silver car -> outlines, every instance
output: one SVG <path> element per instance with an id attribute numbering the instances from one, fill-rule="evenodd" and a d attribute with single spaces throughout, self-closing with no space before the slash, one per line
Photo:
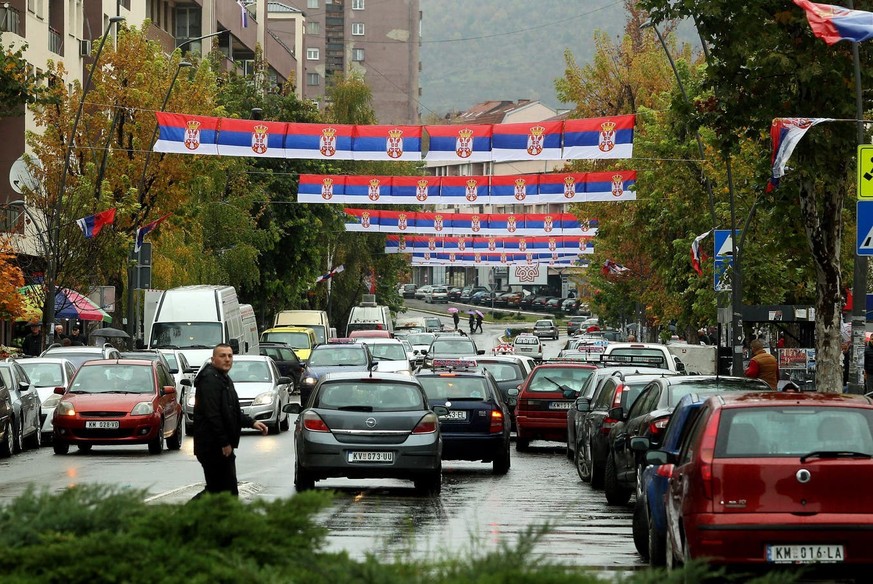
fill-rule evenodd
<path id="1" fill-rule="evenodd" d="M 42 440 L 49 443 L 53 434 L 52 417 L 54 410 L 62 396 L 55 393 L 55 387 L 61 387 L 68 388 L 76 370 L 72 362 L 64 358 L 36 357 L 38 358 L 21 358 L 16 361 L 26 373 L 32 385 L 36 390 L 41 402 L 41 412 L 40 416 L 41 422 Z"/>
<path id="2" fill-rule="evenodd" d="M 442 443 L 437 415 L 448 415 L 448 408 L 437 406 L 430 408 L 426 394 L 417 380 L 408 376 L 388 373 L 349 373 L 329 373 L 320 379 L 309 402 L 312 406 L 302 410 L 300 404 L 292 403 L 285 407 L 286 413 L 300 413 L 295 424 L 295 488 L 300 491 L 314 488 L 316 481 L 332 477 L 344 477 L 360 479 L 385 478 L 412 480 L 417 490 L 434 495 L 441 490 L 441 463 Z"/>
<path id="3" fill-rule="evenodd" d="M 254 420 L 263 422 L 268 426 L 270 434 L 277 434 L 290 428 L 289 416 L 283 409 L 288 402 L 292 386 L 292 378 L 281 376 L 272 358 L 259 355 L 234 355 L 232 367 L 229 373 L 239 398 L 242 411 Z"/>

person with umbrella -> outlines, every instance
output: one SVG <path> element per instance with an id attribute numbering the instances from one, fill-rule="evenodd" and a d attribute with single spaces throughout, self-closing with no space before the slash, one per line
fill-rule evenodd
<path id="1" fill-rule="evenodd" d="M 456 309 L 451 309 L 450 307 L 449 311 L 452 315 L 455 330 L 459 330 L 459 317 L 458 310 Z"/>
<path id="2" fill-rule="evenodd" d="M 480 311 L 476 311 L 476 327 L 481 334 L 483 331 L 482 324 L 484 315 Z"/>
<path id="3" fill-rule="evenodd" d="M 470 334 L 474 334 L 476 327 L 476 319 L 475 315 L 473 311 L 469 311 L 469 322 Z"/>

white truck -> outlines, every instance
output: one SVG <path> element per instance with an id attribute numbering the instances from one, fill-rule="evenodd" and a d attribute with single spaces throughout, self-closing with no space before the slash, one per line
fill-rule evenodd
<path id="1" fill-rule="evenodd" d="M 245 333 L 240 306 L 235 289 L 230 286 L 204 285 L 194 285 L 175 288 L 163 291 L 158 302 L 151 328 L 148 345 L 148 349 L 177 348 L 182 352 L 192 366 L 199 368 L 212 354 L 212 349 L 219 343 L 229 344 L 235 353 L 258 354 L 259 348 L 256 334 L 253 343 Z"/>
<path id="2" fill-rule="evenodd" d="M 683 363 L 688 374 L 717 375 L 718 353 L 717 355 L 718 348 L 713 345 L 696 345 L 684 343 L 668 343 L 666 346 L 668 351 Z"/>

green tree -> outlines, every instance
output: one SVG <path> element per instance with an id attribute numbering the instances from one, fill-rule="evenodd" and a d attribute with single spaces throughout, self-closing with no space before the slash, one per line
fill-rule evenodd
<path id="1" fill-rule="evenodd" d="M 0 118 L 24 115 L 22 105 L 43 102 L 52 99 L 52 94 L 46 86 L 49 76 L 46 72 L 36 71 L 28 65 L 24 55 L 27 45 L 20 46 L 16 48 L 7 47 L 0 43 Z"/>

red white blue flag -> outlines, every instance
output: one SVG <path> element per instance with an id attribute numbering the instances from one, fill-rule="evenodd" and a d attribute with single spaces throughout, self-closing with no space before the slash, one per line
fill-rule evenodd
<path id="1" fill-rule="evenodd" d="M 145 236 L 155 229 L 165 220 L 171 215 L 167 214 L 158 219 L 147 224 L 137 230 L 135 240 L 135 246 L 134 251 L 139 252 L 144 242 Z"/>
<path id="2" fill-rule="evenodd" d="M 284 142 L 285 138 L 287 123 L 256 120 L 223 118 L 221 123 L 220 130 L 216 141 L 218 154 L 228 156 L 244 156 L 285 158 Z"/>
<path id="3" fill-rule="evenodd" d="M 154 147 L 154 152 L 217 155 L 218 153 L 216 142 L 222 118 L 162 112 L 155 112 L 159 129 L 159 135 Z"/>
<path id="4" fill-rule="evenodd" d="M 635 115 L 621 115 L 608 117 L 565 120 L 564 125 L 564 142 L 563 155 L 564 159 L 607 159 L 632 158 Z"/>
<path id="5" fill-rule="evenodd" d="M 287 158 L 296 159 L 335 160 L 352 160 L 352 138 L 355 126 L 351 125 L 333 124 L 288 123 L 285 141 L 285 152 Z"/>
<path id="6" fill-rule="evenodd" d="M 491 161 L 492 135 L 492 125 L 439 125 L 435 126 L 424 126 L 429 138 L 429 148 L 424 160 L 439 162 L 476 162 Z"/>
<path id="7" fill-rule="evenodd" d="M 693 269 L 697 272 L 698 276 L 702 276 L 703 272 L 701 267 L 701 263 L 706 261 L 707 257 L 701 248 L 701 242 L 712 232 L 710 230 L 697 236 L 691 244 L 691 262 Z"/>
<path id="8" fill-rule="evenodd" d="M 323 175 L 301 174 L 299 178 L 297 202 L 347 202 L 345 198 L 345 176 L 339 175 Z"/>
<path id="9" fill-rule="evenodd" d="M 563 121 L 553 121 L 551 122 L 535 122 L 504 124 L 498 124 L 493 127 L 492 143 L 492 162 L 533 160 L 562 160 L 561 146 Z"/>
<path id="10" fill-rule="evenodd" d="M 328 280 L 340 273 L 344 271 L 344 265 L 341 265 L 334 268 L 327 273 L 319 276 L 315 282 L 317 284 L 323 281 Z"/>
<path id="11" fill-rule="evenodd" d="M 241 10 L 241 27 L 246 28 L 248 24 L 248 11 L 243 0 L 237 0 L 237 4 L 238 4 Z"/>
<path id="12" fill-rule="evenodd" d="M 415 126 L 358 125 L 356 125 L 353 135 L 353 160 L 374 160 L 421 161 L 421 148 L 422 126 Z"/>
<path id="13" fill-rule="evenodd" d="M 862 42 L 873 38 L 873 13 L 859 10 L 851 10 L 844 7 L 810 2 L 806 0 L 793 0 L 795 4 L 804 10 L 813 33 L 817 37 L 823 40 L 829 45 L 845 40 L 856 42 Z"/>
<path id="14" fill-rule="evenodd" d="M 815 125 L 824 122 L 831 121 L 831 118 L 775 118 L 771 126 L 771 140 L 772 144 L 771 161 L 771 177 L 765 191 L 770 192 L 777 187 L 782 176 L 784 176 L 787 162 L 796 146 L 808 130 Z"/>
<path id="15" fill-rule="evenodd" d="M 76 222 L 82 231 L 85 237 L 90 239 L 98 235 L 102 228 L 107 225 L 113 224 L 115 216 L 116 208 L 111 208 L 102 212 L 79 219 Z"/>

